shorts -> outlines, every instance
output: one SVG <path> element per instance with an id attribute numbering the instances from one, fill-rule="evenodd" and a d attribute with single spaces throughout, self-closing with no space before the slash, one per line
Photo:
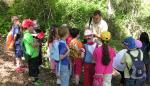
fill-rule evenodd
<path id="1" fill-rule="evenodd" d="M 20 58 L 23 57 L 23 52 L 20 44 L 15 44 L 15 54 L 16 58 Z"/>
<path id="2" fill-rule="evenodd" d="M 82 70 L 82 65 L 83 61 L 82 63 L 83 60 L 80 58 L 76 58 L 74 61 L 73 67 L 74 73 L 74 75 L 79 75 L 80 77 Z"/>

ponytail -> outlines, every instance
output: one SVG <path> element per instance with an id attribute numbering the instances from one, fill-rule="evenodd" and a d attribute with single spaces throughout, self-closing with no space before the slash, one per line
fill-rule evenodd
<path id="1" fill-rule="evenodd" d="M 107 43 L 103 43 L 102 48 L 103 48 L 102 51 L 102 64 L 104 65 L 108 65 L 110 62 L 110 58 L 108 45 Z"/>

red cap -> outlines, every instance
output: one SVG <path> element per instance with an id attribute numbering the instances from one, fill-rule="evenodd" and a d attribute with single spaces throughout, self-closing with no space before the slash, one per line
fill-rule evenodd
<path id="1" fill-rule="evenodd" d="M 22 23 L 22 27 L 25 28 L 27 28 L 31 26 L 34 26 L 34 24 L 32 20 L 28 19 L 24 19 Z"/>

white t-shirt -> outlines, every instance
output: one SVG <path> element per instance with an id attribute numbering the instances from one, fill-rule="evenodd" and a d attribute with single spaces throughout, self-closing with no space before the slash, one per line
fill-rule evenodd
<path id="1" fill-rule="evenodd" d="M 108 31 L 108 26 L 106 22 L 106 20 L 105 22 L 102 18 L 100 22 L 96 24 L 92 21 L 91 20 L 90 28 L 94 34 L 98 35 L 99 37 L 101 33 L 101 32 L 106 31 Z M 88 22 L 85 27 L 88 28 L 89 26 L 89 22 Z"/>
<path id="2" fill-rule="evenodd" d="M 113 66 L 114 68 L 120 71 L 124 71 L 125 67 L 125 64 L 121 64 L 121 61 L 127 51 L 127 49 L 124 49 L 122 50 L 117 53 L 115 59 L 114 57 Z"/>

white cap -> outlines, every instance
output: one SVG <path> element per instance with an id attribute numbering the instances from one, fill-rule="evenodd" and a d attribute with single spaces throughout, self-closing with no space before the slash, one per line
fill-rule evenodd
<path id="1" fill-rule="evenodd" d="M 86 29 L 84 33 L 84 36 L 86 37 L 89 36 L 87 37 L 92 36 L 93 36 L 93 32 L 91 30 L 87 29 Z"/>

